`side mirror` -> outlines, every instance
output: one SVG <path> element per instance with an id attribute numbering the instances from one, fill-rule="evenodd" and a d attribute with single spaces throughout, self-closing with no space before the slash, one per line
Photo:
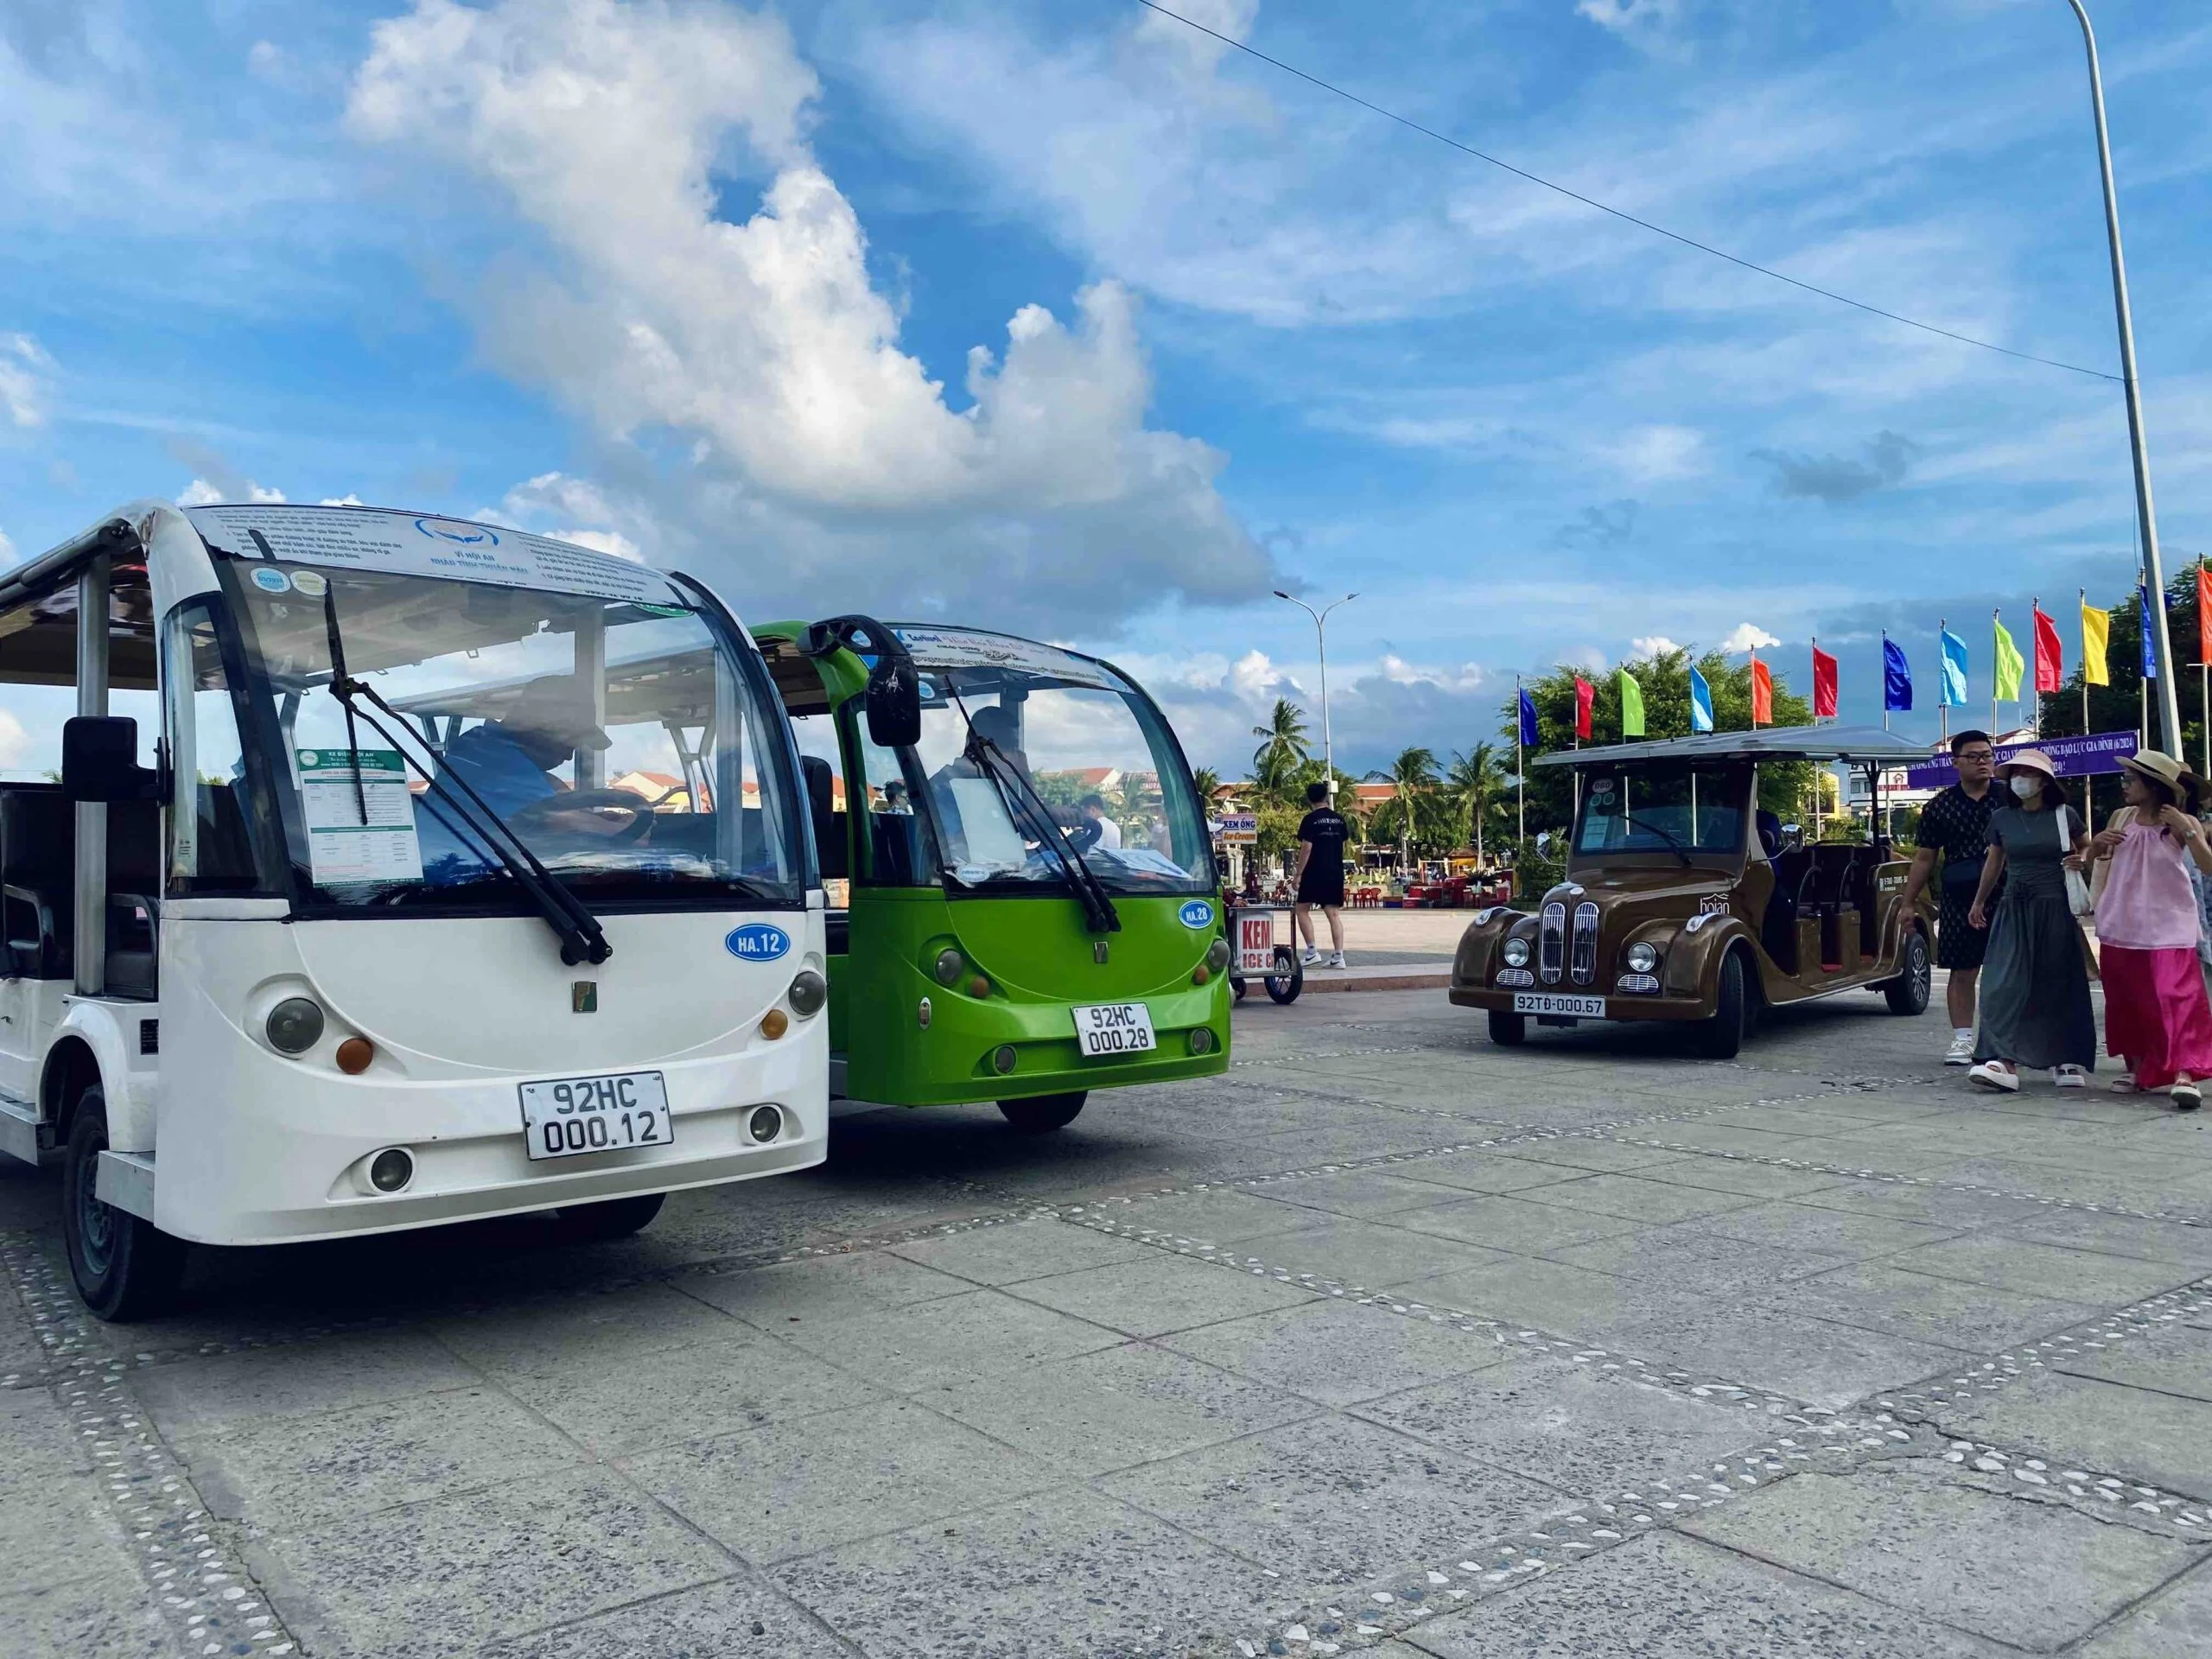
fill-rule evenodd
<path id="1" fill-rule="evenodd" d="M 870 742 L 880 748 L 892 749 L 918 744 L 922 732 L 918 675 L 911 659 L 902 654 L 896 658 L 885 654 L 872 671 L 865 690 L 865 713 Z"/>
<path id="2" fill-rule="evenodd" d="M 137 763 L 137 741 L 136 719 L 126 716 L 73 716 L 64 722 L 62 735 L 62 783 L 64 796 L 73 802 L 112 803 L 157 799 L 158 772 Z"/>

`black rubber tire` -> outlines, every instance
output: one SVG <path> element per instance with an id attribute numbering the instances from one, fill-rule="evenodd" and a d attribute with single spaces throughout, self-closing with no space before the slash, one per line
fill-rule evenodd
<path id="1" fill-rule="evenodd" d="M 650 1193 L 564 1207 L 555 1212 L 563 1243 L 594 1243 L 611 1242 L 632 1236 L 652 1224 L 665 1203 L 665 1193 Z"/>
<path id="2" fill-rule="evenodd" d="M 1916 927 L 1906 934 L 1902 948 L 1904 971 L 1896 978 L 1885 982 L 1881 988 L 1889 1012 L 1901 1016 L 1916 1016 L 1925 1012 L 1932 995 L 1932 969 L 1925 935 Z"/>
<path id="3" fill-rule="evenodd" d="M 159 1315 L 172 1305 L 184 1270 L 188 1245 L 141 1218 L 99 1201 L 96 1192 L 98 1159 L 108 1144 L 104 1090 L 96 1084 L 80 1096 L 72 1123 L 64 1163 L 62 1222 L 65 1246 L 75 1288 L 89 1311 L 104 1321 L 124 1323 Z"/>
<path id="4" fill-rule="evenodd" d="M 1528 1017 L 1519 1013 L 1491 1010 L 1487 1013 L 1488 1035 L 1491 1043 L 1503 1046 L 1517 1046 L 1525 1043 L 1528 1036 Z"/>
<path id="5" fill-rule="evenodd" d="M 1719 966 L 1716 1012 L 1711 1018 L 1691 1026 L 1688 1038 L 1694 1052 L 1707 1059 L 1731 1059 L 1739 1052 L 1747 1028 L 1751 994 L 1745 954 L 1739 950 L 1730 950 Z"/>
<path id="6" fill-rule="evenodd" d="M 1065 1128 L 1079 1115 L 1087 1099 L 1087 1091 L 1074 1091 L 998 1102 L 1000 1110 L 1011 1126 L 1020 1134 L 1045 1134 Z"/>
<path id="7" fill-rule="evenodd" d="M 1304 966 L 1297 952 L 1289 946 L 1275 946 L 1274 957 L 1279 973 L 1266 978 L 1265 984 L 1270 998 L 1278 1005 L 1287 1005 L 1295 1001 L 1302 991 L 1304 980 Z"/>
<path id="8" fill-rule="evenodd" d="M 1245 999 L 1249 990 L 1249 982 L 1242 976 L 1231 977 L 1230 982 L 1234 1001 L 1240 1002 Z"/>

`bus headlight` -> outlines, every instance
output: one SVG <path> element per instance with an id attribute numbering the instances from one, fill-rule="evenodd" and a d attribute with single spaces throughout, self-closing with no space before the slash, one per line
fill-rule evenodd
<path id="1" fill-rule="evenodd" d="M 294 996 L 280 1001 L 270 1012 L 264 1028 L 269 1043 L 281 1052 L 296 1056 L 313 1047 L 323 1033 L 327 1017 L 319 1004 L 310 998 Z"/>
<path id="2" fill-rule="evenodd" d="M 940 983 L 949 987 L 956 983 L 966 966 L 962 952 L 956 949 L 947 948 L 938 953 L 934 964 L 935 976 Z"/>
<path id="3" fill-rule="evenodd" d="M 1517 937 L 1507 938 L 1501 948 L 1501 958 L 1509 967 L 1525 967 L 1530 957 L 1530 948 L 1527 939 Z"/>
<path id="4" fill-rule="evenodd" d="M 1205 966 L 1211 973 L 1217 974 L 1228 967 L 1231 953 L 1230 945 L 1225 938 L 1217 937 L 1209 947 L 1205 960 Z"/>
<path id="5" fill-rule="evenodd" d="M 1660 953 L 1655 946 L 1647 942 L 1638 941 L 1629 945 L 1624 954 L 1625 965 L 1632 973 L 1649 975 L 1656 968 L 1660 959 Z"/>
<path id="6" fill-rule="evenodd" d="M 795 976 L 787 991 L 786 999 L 793 1012 L 802 1017 L 810 1017 L 820 1011 L 826 1002 L 829 988 L 823 975 L 811 968 L 803 969 Z"/>

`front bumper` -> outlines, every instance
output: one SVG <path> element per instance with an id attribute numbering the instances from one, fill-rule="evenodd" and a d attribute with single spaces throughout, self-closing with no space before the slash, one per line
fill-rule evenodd
<path id="1" fill-rule="evenodd" d="M 1616 1021 L 1656 1020 L 1693 1021 L 1711 1018 L 1714 1010 L 1700 998 L 1640 994 L 1616 995 L 1604 996 L 1605 1014 L 1573 1016 Z M 1448 988 L 1447 998 L 1454 1005 L 1494 1012 L 1516 1012 L 1515 1000 L 1519 992 L 1510 988 L 1472 985 L 1455 981 Z M 1578 992 L 1571 995 L 1597 995 Z"/>

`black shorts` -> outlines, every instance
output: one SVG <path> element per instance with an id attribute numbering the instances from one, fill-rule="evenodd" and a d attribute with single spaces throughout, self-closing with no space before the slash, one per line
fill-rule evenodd
<path id="1" fill-rule="evenodd" d="M 1316 869 L 1310 865 L 1300 880 L 1296 894 L 1296 903 L 1342 908 L 1345 897 L 1345 887 L 1342 869 Z"/>
<path id="2" fill-rule="evenodd" d="M 1948 969 L 1978 969 L 1983 965 L 1989 930 L 1972 928 L 1967 918 L 1975 889 L 1975 885 L 1943 883 L 1939 891 L 1936 965 Z M 1996 895 L 1993 895 L 1990 908 L 1994 910 Z"/>

